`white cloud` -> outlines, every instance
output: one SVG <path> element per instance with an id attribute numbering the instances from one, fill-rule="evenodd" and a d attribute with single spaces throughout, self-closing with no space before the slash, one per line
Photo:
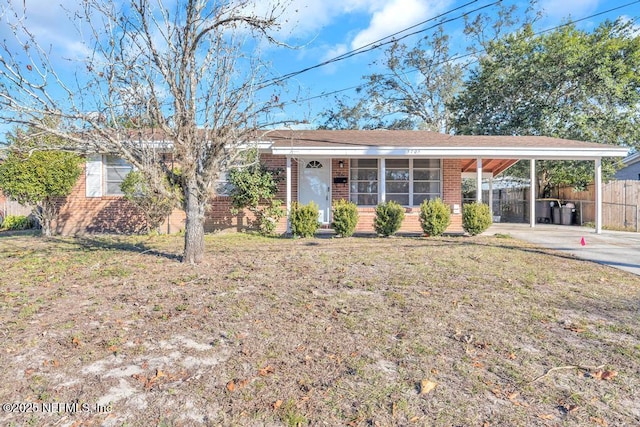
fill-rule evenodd
<path id="1" fill-rule="evenodd" d="M 445 1 L 403 0 L 392 0 L 373 12 L 369 27 L 359 32 L 354 38 L 351 44 L 353 50 L 363 46 L 406 28 L 412 25 L 433 17 L 442 12 L 450 2 Z"/>
<path id="2" fill-rule="evenodd" d="M 78 59 L 87 55 L 88 51 L 81 38 L 73 20 L 74 14 L 81 9 L 83 3 L 76 0 L 60 0 L 52 4 L 50 0 L 29 0 L 23 1 L 11 0 L 4 6 L 2 20 L 11 23 L 21 22 L 30 33 L 34 35 L 40 46 L 46 50 L 51 49 L 58 54 L 66 58 Z M 11 30 L 7 25 L 2 31 L 2 35 L 6 37 Z M 17 36 L 21 39 L 25 37 Z"/>
<path id="3" fill-rule="evenodd" d="M 543 0 L 540 4 L 549 18 L 553 20 L 558 20 L 569 17 L 578 18 L 588 14 L 596 10 L 599 4 L 600 0 Z"/>
<path id="4" fill-rule="evenodd" d="M 313 40 L 324 27 L 333 24 L 336 19 L 346 14 L 357 13 L 372 13 L 380 8 L 385 4 L 385 0 L 292 0 L 286 3 L 286 9 L 282 15 L 280 21 L 281 29 L 278 33 L 281 38 L 286 39 L 292 38 Z M 259 13 L 273 7 L 272 2 L 257 0 L 253 7 Z"/>

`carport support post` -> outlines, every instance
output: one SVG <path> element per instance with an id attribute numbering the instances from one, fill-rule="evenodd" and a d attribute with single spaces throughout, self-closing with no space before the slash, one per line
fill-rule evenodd
<path id="1" fill-rule="evenodd" d="M 489 179 L 489 189 L 488 200 L 490 212 L 493 221 L 494 212 L 493 211 L 493 173 L 492 175 Z"/>
<path id="2" fill-rule="evenodd" d="M 291 178 L 291 157 L 286 156 L 286 209 L 287 227 L 287 231 L 288 235 L 291 231 L 290 216 L 290 211 L 292 199 Z"/>
<path id="3" fill-rule="evenodd" d="M 596 207 L 595 218 L 595 234 L 601 234 L 602 230 L 602 169 L 601 158 L 597 158 L 595 161 L 595 203 Z"/>
<path id="4" fill-rule="evenodd" d="M 379 191 L 380 193 L 379 198 L 379 202 L 382 203 L 386 202 L 386 163 L 385 158 L 381 158 L 380 161 L 380 168 Z"/>
<path id="5" fill-rule="evenodd" d="M 529 208 L 530 224 L 531 228 L 535 228 L 536 220 L 535 206 L 536 192 L 536 170 L 535 159 L 531 159 L 530 164 L 530 204 Z"/>
<path id="6" fill-rule="evenodd" d="M 481 158 L 477 158 L 477 192 L 476 199 L 477 203 L 481 203 L 482 201 L 482 178 L 483 172 L 482 167 L 483 167 Z"/>

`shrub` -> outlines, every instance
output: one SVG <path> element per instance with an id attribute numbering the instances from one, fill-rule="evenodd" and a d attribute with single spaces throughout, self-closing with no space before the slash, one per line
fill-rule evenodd
<path id="1" fill-rule="evenodd" d="M 231 187 L 229 195 L 232 201 L 232 214 L 236 214 L 245 208 L 254 214 L 255 218 L 251 225 L 263 235 L 273 235 L 280 219 L 285 215 L 285 211 L 282 207 L 282 202 L 276 198 L 281 170 L 270 170 L 266 165 L 257 163 L 257 153 L 249 153 L 247 161 L 250 166 L 232 168 L 229 172 L 229 180 Z"/>
<path id="2" fill-rule="evenodd" d="M 405 215 L 405 210 L 401 205 L 393 201 L 389 201 L 379 204 L 376 208 L 376 216 L 374 222 L 374 228 L 377 234 L 386 237 L 394 234 L 399 230 Z"/>
<path id="3" fill-rule="evenodd" d="M 297 202 L 291 203 L 290 215 L 291 231 L 294 236 L 305 237 L 312 237 L 316 232 L 320 225 L 319 220 L 318 222 L 319 210 L 318 205 L 311 201 L 308 205 L 302 205 Z"/>
<path id="4" fill-rule="evenodd" d="M 156 177 L 153 179 L 147 174 L 145 174 L 141 171 L 131 171 L 125 178 L 121 184 L 121 189 L 124 193 L 124 197 L 141 210 L 146 218 L 147 228 L 147 234 L 154 230 L 158 232 L 161 225 L 171 213 L 173 209 L 181 204 L 180 189 L 176 184 L 172 185 L 167 176 Z"/>
<path id="5" fill-rule="evenodd" d="M 489 207 L 487 204 L 479 203 L 475 203 L 465 204 L 463 208 L 463 227 L 466 232 L 473 236 L 481 233 L 487 230 L 492 223 Z"/>
<path id="6" fill-rule="evenodd" d="M 356 204 L 346 200 L 342 199 L 333 203 L 333 218 L 332 227 L 337 234 L 343 237 L 347 237 L 352 236 L 355 230 L 359 217 Z"/>
<path id="7" fill-rule="evenodd" d="M 32 219 L 26 216 L 22 215 L 7 215 L 2 223 L 2 228 L 9 230 L 22 230 L 29 229 L 34 227 L 34 223 Z"/>
<path id="8" fill-rule="evenodd" d="M 420 206 L 420 223 L 423 230 L 427 235 L 434 236 L 438 236 L 442 235 L 450 224 L 450 209 L 448 205 L 443 202 L 439 197 L 433 200 L 424 200 Z"/>

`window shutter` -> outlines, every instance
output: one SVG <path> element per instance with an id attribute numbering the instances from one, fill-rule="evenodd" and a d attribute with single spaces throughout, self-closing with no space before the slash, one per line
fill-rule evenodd
<path id="1" fill-rule="evenodd" d="M 86 197 L 102 197 L 102 184 L 103 178 L 102 155 L 98 154 L 94 154 L 90 155 L 87 155 L 86 164 Z"/>

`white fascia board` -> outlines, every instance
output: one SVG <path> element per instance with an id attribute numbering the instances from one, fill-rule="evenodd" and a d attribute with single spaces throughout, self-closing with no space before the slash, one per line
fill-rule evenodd
<path id="1" fill-rule="evenodd" d="M 164 140 L 128 140 L 124 142 L 132 142 L 139 143 L 143 146 L 154 149 L 163 149 L 169 151 L 173 150 L 174 145 L 172 141 Z M 256 148 L 260 151 L 264 152 L 268 152 L 272 146 L 272 142 L 255 141 L 239 144 L 235 147 L 240 150 L 244 150 L 254 148 Z"/>
<path id="2" fill-rule="evenodd" d="M 269 151 L 273 144 L 272 142 L 264 141 L 249 141 L 251 142 L 239 144 L 237 147 L 241 150 L 244 150 L 252 148 L 256 148 L 260 151 L 265 152 Z"/>
<path id="3" fill-rule="evenodd" d="M 277 155 L 319 157 L 419 157 L 446 158 L 482 158 L 505 159 L 576 160 L 580 159 L 587 160 L 593 160 L 604 157 L 625 157 L 629 150 L 624 147 L 572 148 L 562 148 L 552 149 L 548 148 L 514 147 L 509 148 L 499 147 L 414 147 L 309 147 L 302 148 L 288 147 L 272 147 L 272 154 Z"/>

